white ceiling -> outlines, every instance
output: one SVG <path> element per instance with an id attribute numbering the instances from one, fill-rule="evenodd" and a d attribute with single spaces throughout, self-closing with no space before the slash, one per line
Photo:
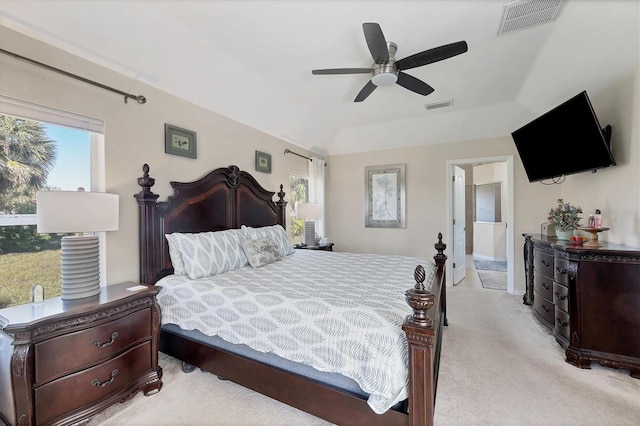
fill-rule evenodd
<path id="1" fill-rule="evenodd" d="M 639 68 L 640 46 L 640 2 L 636 0 L 567 0 L 556 21 L 498 37 L 497 33 L 506 0 L 392 1 L 95 1 L 1 0 L 0 24 L 18 31 L 275 136 L 321 154 L 330 155 L 396 147 L 503 136 L 584 89 L 592 99 Z M 311 69 L 330 68 L 369 67 L 373 62 L 361 30 L 364 22 L 379 22 L 387 40 L 398 44 L 397 59 L 434 47 L 465 39 L 469 52 L 406 72 L 434 86 L 435 92 L 424 98 L 397 85 L 377 88 L 362 104 L 352 101 L 370 77 L 365 74 L 321 76 L 311 74 Z M 454 98 L 453 107 L 427 111 L 424 104 Z M 30 52 L 14 52 L 27 56 Z"/>

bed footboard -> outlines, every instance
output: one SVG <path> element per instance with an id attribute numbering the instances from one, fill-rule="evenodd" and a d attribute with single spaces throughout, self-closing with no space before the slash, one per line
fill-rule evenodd
<path id="1" fill-rule="evenodd" d="M 443 254 L 446 246 L 442 241 L 442 234 L 438 233 L 438 241 L 435 245 L 437 253 L 434 257 L 437 267 L 437 275 L 430 291 L 425 289 L 424 283 L 425 277 L 425 270 L 420 264 L 416 269 L 414 275 L 416 282 L 415 287 L 406 291 L 406 301 L 413 310 L 413 314 L 407 317 L 402 327 L 406 335 L 408 344 L 409 376 L 409 425 L 433 425 L 441 343 L 441 336 L 442 326 L 446 324 L 446 295 L 445 264 L 447 256 Z"/>

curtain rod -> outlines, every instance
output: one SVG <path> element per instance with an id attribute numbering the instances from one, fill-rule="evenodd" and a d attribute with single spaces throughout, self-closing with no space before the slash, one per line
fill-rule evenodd
<path id="1" fill-rule="evenodd" d="M 130 94 L 108 86 L 65 71 L 51 66 L 20 55 L 0 48 L 0 53 L 2 53 L 44 68 L 81 81 L 124 96 L 124 102 L 128 104 L 128 98 L 134 99 L 141 104 L 146 104 L 146 98 L 141 95 Z"/>
<path id="2" fill-rule="evenodd" d="M 284 152 L 285 155 L 289 153 L 297 156 L 301 157 L 310 161 L 313 161 L 313 159 L 311 158 L 300 154 L 292 151 L 288 149 L 285 149 Z"/>
<path id="3" fill-rule="evenodd" d="M 292 154 L 301 157 L 310 161 L 313 161 L 313 159 L 311 158 L 300 154 L 292 151 L 288 149 L 285 149 L 284 152 L 285 156 L 287 154 Z M 327 164 L 325 161 L 325 168 Z"/>

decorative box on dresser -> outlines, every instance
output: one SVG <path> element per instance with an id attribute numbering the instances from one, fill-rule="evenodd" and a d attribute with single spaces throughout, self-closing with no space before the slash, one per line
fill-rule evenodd
<path id="1" fill-rule="evenodd" d="M 146 396 L 158 392 L 162 386 L 162 370 L 158 363 L 158 341 L 160 329 L 160 310 L 155 298 L 160 288 L 129 282 L 101 288 L 99 295 L 81 299 L 66 301 L 54 297 L 39 304 L 29 304 L 0 309 L 0 417 L 13 425 L 61 425 L 81 422 L 116 402 L 122 402 L 142 390 Z"/>
<path id="2" fill-rule="evenodd" d="M 524 249 L 526 289 L 523 299 L 524 303 L 532 305 L 534 316 L 551 329 L 558 343 L 565 349 L 566 362 L 581 368 L 589 368 L 592 361 L 609 367 L 629 369 L 632 377 L 640 378 L 640 249 L 605 243 L 599 248 L 588 248 L 551 237 L 534 234 L 523 234 L 525 241 Z"/>

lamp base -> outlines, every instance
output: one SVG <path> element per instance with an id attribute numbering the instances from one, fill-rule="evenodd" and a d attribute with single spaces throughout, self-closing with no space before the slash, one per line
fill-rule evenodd
<path id="1" fill-rule="evenodd" d="M 315 222 L 313 221 L 305 221 L 304 224 L 304 242 L 307 246 L 316 244 L 315 243 Z"/>
<path id="2" fill-rule="evenodd" d="M 62 292 L 61 296 L 62 300 L 71 300 L 80 299 L 100 294 L 99 254 L 99 237 L 92 235 L 83 235 L 81 236 L 66 236 L 62 238 L 61 246 L 62 280 Z"/>

